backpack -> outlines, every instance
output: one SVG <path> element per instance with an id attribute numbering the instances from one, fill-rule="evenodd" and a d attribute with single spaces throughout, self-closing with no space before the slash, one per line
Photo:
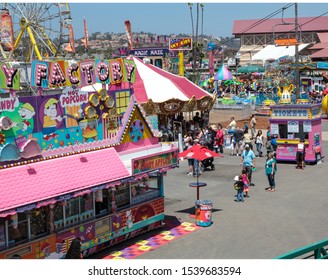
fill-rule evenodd
<path id="1" fill-rule="evenodd" d="M 212 142 L 212 138 L 210 133 L 206 133 L 204 134 L 203 143 L 206 144 L 211 144 Z"/>
<path id="2" fill-rule="evenodd" d="M 238 182 L 235 182 L 234 184 L 234 188 L 235 190 L 239 190 L 240 188 Z"/>
<path id="3" fill-rule="evenodd" d="M 239 181 L 235 181 L 234 185 L 234 189 L 237 190 L 243 189 L 243 187 L 241 187 L 245 184 L 243 182 L 238 180 Z"/>

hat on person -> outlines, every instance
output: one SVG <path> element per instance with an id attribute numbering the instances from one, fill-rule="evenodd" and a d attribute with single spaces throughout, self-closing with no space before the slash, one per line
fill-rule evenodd
<path id="1" fill-rule="evenodd" d="M 249 144 L 246 144 L 245 147 L 245 149 L 249 149 L 250 148 Z"/>
<path id="2" fill-rule="evenodd" d="M 22 105 L 21 108 L 24 108 L 32 112 L 36 112 L 35 111 L 31 104 L 30 103 L 26 103 Z"/>
<path id="3" fill-rule="evenodd" d="M 59 103 L 57 102 L 59 101 L 53 98 L 50 98 L 46 103 L 44 107 L 47 108 L 49 108 L 51 105 Z"/>

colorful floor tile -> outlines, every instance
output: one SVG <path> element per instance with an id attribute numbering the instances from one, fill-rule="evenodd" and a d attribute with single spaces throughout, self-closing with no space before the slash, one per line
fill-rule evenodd
<path id="1" fill-rule="evenodd" d="M 139 240 L 136 242 L 124 248 L 122 248 L 118 251 L 113 251 L 103 256 L 102 259 L 131 259 L 157 248 L 181 237 L 192 233 L 201 228 L 193 223 L 185 222 L 177 224 L 175 223 L 166 222 L 163 230 L 148 238 L 143 240 Z"/>

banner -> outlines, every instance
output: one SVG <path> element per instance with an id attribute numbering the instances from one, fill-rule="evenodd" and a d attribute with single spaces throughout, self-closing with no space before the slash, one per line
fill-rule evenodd
<path id="1" fill-rule="evenodd" d="M 88 31 L 85 17 L 84 20 L 84 39 L 81 39 L 81 40 L 83 43 L 86 49 L 88 49 L 88 45 L 89 41 L 88 36 Z"/>
<path id="2" fill-rule="evenodd" d="M 1 33 L 0 37 L 1 35 L 0 41 L 1 39 L 1 45 L 4 51 L 10 51 L 14 50 L 14 34 L 13 29 L 12 18 L 9 12 L 2 12 L 1 16 L 0 29 Z"/>
<path id="3" fill-rule="evenodd" d="M 125 27 L 126 33 L 128 40 L 129 48 L 132 49 L 133 49 L 132 37 L 132 33 L 131 24 L 129 20 L 125 21 Z"/>
<path id="4" fill-rule="evenodd" d="M 75 53 L 76 52 L 75 49 L 74 36 L 73 27 L 70 23 L 68 26 L 69 36 L 69 43 L 66 47 L 65 50 L 67 50 L 67 51 Z"/>

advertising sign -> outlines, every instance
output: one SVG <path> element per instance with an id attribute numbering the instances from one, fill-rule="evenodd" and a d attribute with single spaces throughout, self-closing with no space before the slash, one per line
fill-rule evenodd
<path id="1" fill-rule="evenodd" d="M 192 50 L 192 38 L 170 38 L 169 41 L 169 49 L 172 50 Z"/>

